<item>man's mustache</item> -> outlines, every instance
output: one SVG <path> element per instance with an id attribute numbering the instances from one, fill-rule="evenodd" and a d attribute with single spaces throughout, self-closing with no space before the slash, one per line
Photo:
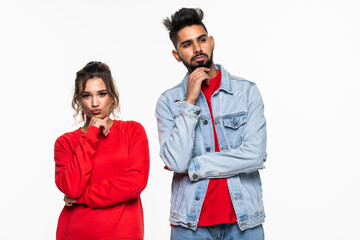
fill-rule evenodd
<path id="1" fill-rule="evenodd" d="M 208 58 L 208 55 L 204 53 L 200 53 L 196 54 L 193 58 L 192 56 L 191 61 L 196 60 L 194 59 L 200 56 L 204 56 Z"/>

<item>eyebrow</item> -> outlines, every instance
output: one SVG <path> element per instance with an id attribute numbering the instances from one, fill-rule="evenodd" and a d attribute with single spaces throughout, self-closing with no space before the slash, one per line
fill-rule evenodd
<path id="1" fill-rule="evenodd" d="M 101 89 L 103 90 L 99 90 L 98 93 L 103 92 L 107 92 L 107 89 Z M 87 91 L 83 91 L 81 94 L 87 93 L 85 94 L 89 94 L 91 93 Z"/>
<path id="2" fill-rule="evenodd" d="M 188 40 L 186 40 L 179 44 L 182 45 L 184 44 L 193 41 L 190 39 Z M 205 36 L 207 36 L 207 34 L 203 34 L 201 35 L 195 39 L 197 39 L 197 40 Z"/>

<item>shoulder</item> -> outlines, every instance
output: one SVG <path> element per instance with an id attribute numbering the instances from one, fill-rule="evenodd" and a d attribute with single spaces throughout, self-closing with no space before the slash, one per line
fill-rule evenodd
<path id="1" fill-rule="evenodd" d="M 156 116 L 160 115 L 163 113 L 173 112 L 173 109 L 174 103 L 180 102 L 184 100 L 186 93 L 185 93 L 181 82 L 175 86 L 167 90 L 161 94 L 156 104 L 156 110 L 155 112 Z"/>
<path id="2" fill-rule="evenodd" d="M 158 100 L 158 104 L 160 102 L 168 103 L 173 101 L 174 100 L 184 100 L 181 98 L 183 98 L 185 94 L 181 82 L 173 87 L 163 92 L 160 96 Z"/>
<path id="3" fill-rule="evenodd" d="M 130 146 L 140 145 L 144 147 L 148 148 L 148 140 L 145 129 L 139 122 L 133 121 L 123 121 L 119 120 L 117 121 L 119 129 L 118 133 L 122 136 L 121 138 L 125 140 L 129 145 Z"/>
<path id="4" fill-rule="evenodd" d="M 55 142 L 55 147 L 59 146 L 70 145 L 77 142 L 82 132 L 81 132 L 80 128 L 79 128 L 75 130 L 70 132 L 67 132 L 58 137 Z"/>
<path id="5" fill-rule="evenodd" d="M 255 85 L 255 82 L 251 81 L 241 77 L 235 76 L 230 74 L 230 81 L 235 84 L 243 85 L 247 86 L 251 86 Z"/>
<path id="6" fill-rule="evenodd" d="M 136 121 L 131 120 L 129 121 L 118 120 L 114 120 L 114 124 L 118 127 L 120 131 L 127 135 L 131 137 L 132 136 L 140 134 L 146 136 L 145 128 L 144 128 L 142 124 Z"/>
<path id="7" fill-rule="evenodd" d="M 225 80 L 226 78 L 226 82 L 229 81 L 230 86 L 233 91 L 239 91 L 243 92 L 245 89 L 245 91 L 255 85 L 255 83 L 244 78 L 240 77 L 234 75 L 229 73 L 222 65 L 218 64 L 215 66 L 221 70 L 222 76 Z"/>
<path id="8" fill-rule="evenodd" d="M 234 76 L 231 76 L 231 81 L 232 81 L 231 85 L 234 92 L 239 94 L 239 95 L 243 96 L 251 102 L 262 102 L 262 97 L 258 87 L 255 82 L 250 81 L 246 79 Z"/>
<path id="9" fill-rule="evenodd" d="M 178 84 L 167 90 L 162 93 L 161 96 L 166 96 L 178 93 L 178 92 L 182 92 L 182 90 L 181 83 L 178 83 Z"/>

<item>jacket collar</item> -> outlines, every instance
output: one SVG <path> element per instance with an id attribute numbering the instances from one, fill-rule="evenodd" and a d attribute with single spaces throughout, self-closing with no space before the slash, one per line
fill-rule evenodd
<path id="1" fill-rule="evenodd" d="M 233 94 L 233 92 L 231 88 L 230 75 L 230 73 L 226 71 L 224 67 L 223 67 L 219 64 L 215 64 L 215 68 L 221 70 L 221 81 L 220 85 L 219 90 L 222 90 L 230 94 Z M 187 91 L 187 81 L 189 74 L 188 72 L 183 79 L 181 83 L 181 85 L 184 91 L 184 99 Z"/>

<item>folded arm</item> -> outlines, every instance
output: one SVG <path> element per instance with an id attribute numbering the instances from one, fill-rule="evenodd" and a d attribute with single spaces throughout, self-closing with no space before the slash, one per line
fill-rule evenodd
<path id="1" fill-rule="evenodd" d="M 149 169 L 149 155 L 148 140 L 144 129 L 140 124 L 136 132 L 132 133 L 131 141 L 130 145 L 128 163 L 126 170 L 122 175 L 109 179 L 104 180 L 98 183 L 88 185 L 85 191 L 80 198 L 76 200 L 76 204 L 84 204 L 91 208 L 95 208 L 111 206 L 135 198 L 139 197 L 141 192 L 143 191 L 147 184 Z"/>
<path id="2" fill-rule="evenodd" d="M 188 167 L 189 162 L 192 156 L 192 151 L 194 143 L 195 134 L 195 130 L 201 111 L 199 107 L 190 104 L 184 101 L 179 102 L 179 113 L 174 117 L 169 107 L 170 103 L 163 94 L 158 101 L 156 109 L 156 113 L 158 128 L 158 132 L 160 144 L 160 155 L 168 169 L 178 173 L 185 172 Z"/>
<path id="3" fill-rule="evenodd" d="M 88 128 L 87 133 L 81 136 L 78 145 L 75 149 L 75 151 L 72 150 L 70 144 L 66 138 L 62 136 L 57 139 L 55 143 L 54 155 L 55 161 L 55 181 L 58 189 L 70 198 L 79 198 L 85 190 L 88 181 L 90 177 L 93 164 L 93 160 L 96 150 L 96 146 L 98 141 L 98 137 L 100 130 L 96 127 L 92 126 Z"/>
<path id="4" fill-rule="evenodd" d="M 244 126 L 243 131 L 243 140 L 240 146 L 235 149 L 221 152 L 216 152 L 202 155 L 191 159 L 188 168 L 188 175 L 193 182 L 205 178 L 227 178 L 242 173 L 252 172 L 264 168 L 264 163 L 266 159 L 266 123 L 264 115 L 264 105 L 260 93 L 255 85 L 252 85 L 249 91 L 248 98 L 248 111 L 247 122 Z"/>

